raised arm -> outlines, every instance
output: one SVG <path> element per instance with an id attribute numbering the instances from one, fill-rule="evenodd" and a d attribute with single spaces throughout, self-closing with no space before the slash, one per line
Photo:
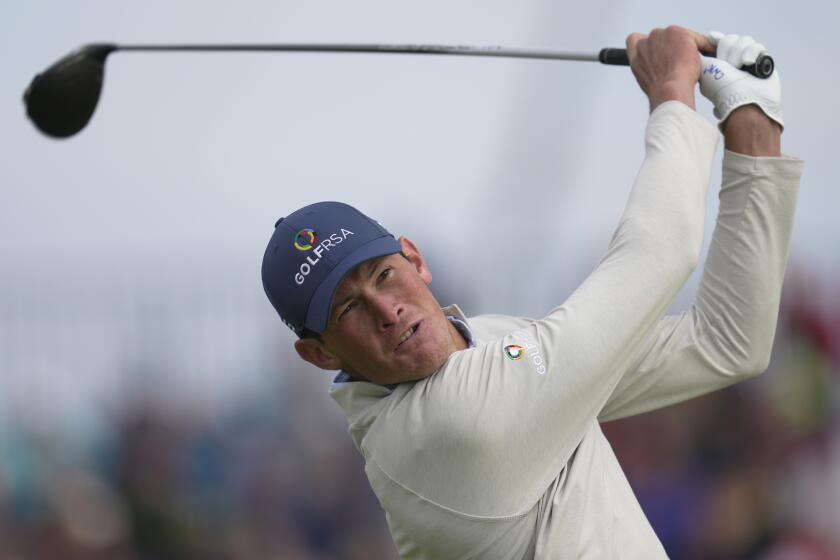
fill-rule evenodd
<path id="1" fill-rule="evenodd" d="M 639 357 L 622 379 L 601 414 L 601 420 L 615 419 L 666 406 L 747 379 L 764 371 L 770 359 L 802 162 L 794 158 L 782 157 L 780 149 L 781 113 L 777 105 L 767 111 L 750 102 L 721 114 L 726 149 L 718 218 L 695 302 L 688 312 L 663 318 L 640 349 Z M 729 91 L 721 99 L 747 96 Z M 763 87 L 778 88 L 778 84 L 757 84 Z"/>
<path id="2" fill-rule="evenodd" d="M 699 74 L 698 46 L 694 35 L 676 27 L 627 38 L 631 64 L 649 98 L 652 110 L 645 135 L 645 156 L 624 212 L 603 260 L 568 300 L 544 318 L 498 340 L 452 355 L 443 370 L 419 383 L 393 407 L 394 414 L 383 422 L 399 421 L 401 409 L 421 416 L 424 429 L 408 444 L 392 441 L 369 444 L 415 449 L 401 459 L 383 449 L 368 448 L 370 456 L 379 458 L 383 472 L 403 472 L 399 462 L 420 453 L 436 459 L 414 479 L 399 481 L 414 491 L 441 505 L 470 504 L 470 512 L 485 515 L 506 515 L 536 501 L 567 463 L 587 432 L 597 428 L 595 419 L 642 342 L 646 340 L 697 263 L 702 243 L 706 194 L 718 135 L 713 126 L 693 111 L 682 96 L 692 91 Z"/>

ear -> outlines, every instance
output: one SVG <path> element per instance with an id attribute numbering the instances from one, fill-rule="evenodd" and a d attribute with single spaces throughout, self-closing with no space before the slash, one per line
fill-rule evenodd
<path id="1" fill-rule="evenodd" d="M 412 241 L 405 237 L 400 237 L 399 240 L 402 248 L 402 252 L 406 257 L 414 266 L 416 270 L 425 284 L 429 285 L 432 280 L 432 275 L 425 260 L 417 247 Z"/>
<path id="2" fill-rule="evenodd" d="M 341 361 L 335 356 L 324 346 L 322 341 L 311 338 L 304 338 L 296 341 L 294 345 L 299 356 L 304 360 L 312 364 L 321 369 L 328 370 L 337 370 L 342 369 Z"/>

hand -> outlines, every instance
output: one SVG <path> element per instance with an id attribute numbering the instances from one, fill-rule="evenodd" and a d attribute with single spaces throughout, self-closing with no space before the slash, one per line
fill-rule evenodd
<path id="1" fill-rule="evenodd" d="M 634 33 L 628 36 L 626 42 L 628 57 L 632 71 L 644 93 L 648 96 L 651 112 L 662 102 L 670 100 L 681 101 L 693 109 L 695 105 L 694 100 L 694 89 L 700 74 L 701 68 L 697 50 L 709 53 L 714 52 L 714 46 L 708 38 L 695 32 L 676 26 L 671 26 L 665 29 L 655 29 L 648 35 Z"/>
<path id="2" fill-rule="evenodd" d="M 700 92 L 713 103 L 715 116 L 719 119 L 719 127 L 723 130 L 727 119 L 733 111 L 740 107 L 755 104 L 763 111 L 765 115 L 783 127 L 780 83 L 777 69 L 768 79 L 757 78 L 739 68 L 745 65 L 753 64 L 760 53 L 766 49 L 749 36 L 727 35 L 717 32 L 711 32 L 708 39 L 717 47 L 717 58 L 701 56 Z"/>

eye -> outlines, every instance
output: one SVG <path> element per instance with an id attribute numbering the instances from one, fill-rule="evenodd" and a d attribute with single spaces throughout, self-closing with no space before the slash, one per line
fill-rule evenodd
<path id="1" fill-rule="evenodd" d="M 385 279 L 389 277 L 392 273 L 393 272 L 393 268 L 391 267 L 387 267 L 381 272 L 379 276 L 379 280 L 380 282 Z"/>
<path id="2" fill-rule="evenodd" d="M 339 321 L 357 305 L 356 302 L 350 302 L 342 309 L 338 317 Z"/>

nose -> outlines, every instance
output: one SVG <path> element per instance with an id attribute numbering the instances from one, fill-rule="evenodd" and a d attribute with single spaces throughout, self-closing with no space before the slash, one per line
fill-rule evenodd
<path id="1" fill-rule="evenodd" d="M 380 330 L 386 330 L 398 322 L 402 313 L 404 312 L 404 305 L 397 301 L 391 296 L 382 294 L 372 297 L 370 303 L 375 315 Z"/>

